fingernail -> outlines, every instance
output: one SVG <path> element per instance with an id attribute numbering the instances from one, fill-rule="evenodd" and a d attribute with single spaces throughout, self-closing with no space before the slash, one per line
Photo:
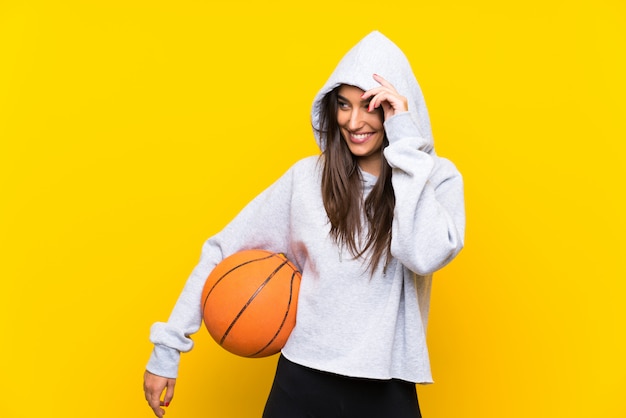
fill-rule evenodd
<path id="1" fill-rule="evenodd" d="M 168 402 L 166 402 L 164 406 L 167 407 L 168 407 L 170 403 Z"/>

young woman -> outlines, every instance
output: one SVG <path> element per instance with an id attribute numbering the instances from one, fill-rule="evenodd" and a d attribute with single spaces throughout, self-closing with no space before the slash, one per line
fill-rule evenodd
<path id="1" fill-rule="evenodd" d="M 463 247 L 465 221 L 462 177 L 452 163 L 435 155 L 428 114 L 420 88 L 403 52 L 380 32 L 371 32 L 347 53 L 313 101 L 312 125 L 322 155 L 301 160 L 246 206 L 220 233 L 205 241 L 201 259 L 188 280 L 167 323 L 155 323 L 150 331 L 154 349 L 144 377 L 145 397 L 157 416 L 161 417 L 173 396 L 180 354 L 193 348 L 190 336 L 201 327 L 200 297 L 206 277 L 221 259 L 240 250 L 256 248 L 285 253 L 302 271 L 296 325 L 280 355 L 275 380 L 263 414 L 265 418 L 333 417 L 384 418 L 421 417 L 414 383 L 432 382 L 426 340 L 426 333 L 432 273 L 450 262 Z"/>

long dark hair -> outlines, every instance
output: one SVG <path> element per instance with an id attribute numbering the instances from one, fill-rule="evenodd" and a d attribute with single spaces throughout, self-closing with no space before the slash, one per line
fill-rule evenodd
<path id="1" fill-rule="evenodd" d="M 382 154 L 383 148 L 388 145 L 386 134 L 381 149 L 381 170 L 377 181 L 367 198 L 363 201 L 362 177 L 357 162 L 357 158 L 350 151 L 341 133 L 337 120 L 339 86 L 326 94 L 321 103 L 319 125 L 317 132 L 325 146 L 323 151 L 322 194 L 325 209 L 331 224 L 330 233 L 340 247 L 346 247 L 355 258 L 363 257 L 366 253 L 369 257 L 368 267 L 372 273 L 382 260 L 386 266 L 390 258 L 391 229 L 395 204 L 395 197 L 391 182 L 391 168 Z"/>

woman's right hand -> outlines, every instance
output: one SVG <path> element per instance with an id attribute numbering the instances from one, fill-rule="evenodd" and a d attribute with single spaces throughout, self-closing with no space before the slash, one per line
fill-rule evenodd
<path id="1" fill-rule="evenodd" d="M 168 407 L 174 395 L 174 390 L 176 379 L 174 378 L 168 378 L 156 375 L 146 370 L 144 374 L 144 391 L 146 400 L 156 416 L 162 418 L 166 411 L 161 407 Z M 165 389 L 166 390 L 164 398 L 161 401 L 161 395 Z"/>

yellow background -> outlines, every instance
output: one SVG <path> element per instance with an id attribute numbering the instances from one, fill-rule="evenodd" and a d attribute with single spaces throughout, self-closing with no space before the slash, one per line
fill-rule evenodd
<path id="1" fill-rule="evenodd" d="M 202 242 L 222 227 L 246 203 L 298 159 L 317 152 L 309 124 L 309 104 L 341 56 L 370 30 L 380 29 L 407 53 L 429 104 L 438 153 L 453 160 L 465 176 L 468 226 L 465 251 L 436 277 L 428 335 L 436 384 L 417 388 L 426 418 L 626 417 L 626 315 L 624 190 L 626 5 L 623 0 L 543 1 L 379 1 L 245 2 L 112 0 L 104 1 L 0 1 L 0 6 L 0 322 L 0 387 L 2 417 L 151 417 L 142 392 L 142 373 L 151 349 L 147 333 L 153 321 L 165 320 L 187 276 L 197 260 Z M 203 330 L 195 336 L 196 350 L 184 355 L 175 398 L 167 417 L 259 417 L 273 374 L 275 359 L 246 360 L 223 352 Z"/>

